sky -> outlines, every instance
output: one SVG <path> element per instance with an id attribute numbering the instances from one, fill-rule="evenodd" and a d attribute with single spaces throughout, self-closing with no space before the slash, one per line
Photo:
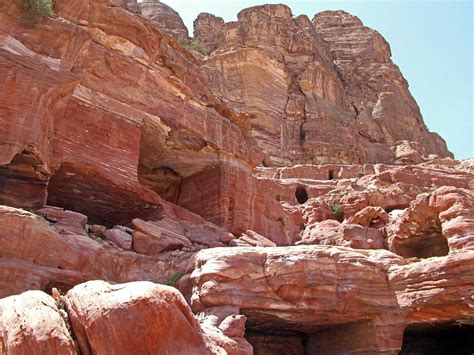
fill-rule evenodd
<path id="1" fill-rule="evenodd" d="M 306 14 L 311 19 L 319 11 L 341 9 L 359 17 L 365 25 L 374 29 L 381 33 L 389 43 L 392 51 L 392 59 L 400 68 L 410 87 L 411 92 L 420 107 L 425 122 L 430 131 L 438 132 L 447 142 L 448 148 L 459 159 L 474 157 L 473 66 L 473 0 L 446 0 L 442 1 L 410 0 L 360 0 L 356 1 L 344 0 L 300 0 L 261 1 L 251 0 L 162 0 L 168 5 L 178 11 L 192 35 L 193 22 L 199 13 L 206 12 L 222 17 L 226 21 L 236 21 L 238 12 L 244 8 L 267 3 L 284 3 L 290 7 L 294 15 Z"/>

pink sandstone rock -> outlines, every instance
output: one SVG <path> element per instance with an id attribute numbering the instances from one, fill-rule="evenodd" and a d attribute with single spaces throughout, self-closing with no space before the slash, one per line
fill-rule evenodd
<path id="1" fill-rule="evenodd" d="M 200 251 L 196 257 L 191 279 L 194 287 L 191 302 L 194 311 L 204 310 L 208 307 L 221 306 L 237 306 L 248 319 L 246 329 L 256 331 L 281 331 L 318 332 L 316 326 L 328 328 L 341 324 L 371 319 L 372 340 L 366 339 L 365 346 L 368 351 L 385 351 L 395 353 L 401 346 L 404 318 L 398 307 L 397 300 L 387 281 L 386 271 L 389 264 L 403 264 L 403 259 L 386 251 L 356 251 L 346 248 L 319 246 L 300 246 L 296 247 L 264 248 L 219 248 Z"/>
<path id="2" fill-rule="evenodd" d="M 342 11 L 325 11 L 317 14 L 311 22 L 305 14 L 294 18 L 288 6 L 280 4 L 257 6 L 243 10 L 238 15 L 238 21 L 226 23 L 220 18 L 209 14 L 200 14 L 194 23 L 195 40 L 203 43 L 208 53 L 204 60 L 206 71 L 214 93 L 225 98 L 238 110 L 251 113 L 252 135 L 270 157 L 273 164 L 281 166 L 299 163 L 355 163 L 378 162 L 420 163 L 431 154 L 446 157 L 452 156 L 441 137 L 428 131 L 423 121 L 418 107 L 408 91 L 408 85 L 396 65 L 392 63 L 390 48 L 380 34 L 364 26 L 358 18 Z"/>
<path id="3" fill-rule="evenodd" d="M 179 249 L 183 247 L 191 247 L 192 245 L 190 241 L 184 236 L 178 233 L 161 228 L 153 222 L 146 222 L 139 219 L 133 219 L 132 224 L 135 230 L 133 234 L 133 248 L 139 253 L 149 255 L 154 255 L 166 250 Z"/>
<path id="4" fill-rule="evenodd" d="M 8 297 L 0 300 L 0 338 L 3 344 L 0 348 L 1 352 L 7 354 L 77 354 L 74 342 L 66 324 L 59 311 L 54 299 L 41 291 L 28 291 L 19 295 Z"/>
<path id="5" fill-rule="evenodd" d="M 247 318 L 242 315 L 232 315 L 227 317 L 220 323 L 219 327 L 226 336 L 231 337 L 243 337 L 245 333 L 245 325 Z"/>
<path id="6" fill-rule="evenodd" d="M 82 354 L 106 353 L 112 351 L 117 354 L 145 353 L 200 354 L 209 354 L 210 350 L 195 318 L 181 295 L 173 288 L 146 282 L 137 282 L 120 285 L 111 285 L 102 281 L 92 281 L 75 287 L 66 294 L 66 307 L 70 317 L 75 336 L 79 344 Z"/>
<path id="7" fill-rule="evenodd" d="M 66 291 L 75 285 L 93 279 L 101 279 L 113 282 L 125 282 L 139 280 L 148 280 L 156 282 L 165 282 L 167 278 L 176 273 L 182 263 L 186 263 L 189 258 L 190 254 L 185 252 L 180 252 L 173 254 L 165 253 L 152 257 L 121 250 L 103 241 L 99 242 L 87 236 L 70 234 L 61 235 L 43 218 L 22 210 L 4 206 L 0 206 L 0 288 L 0 298 L 33 289 L 49 291 L 54 287 Z"/>
<path id="8" fill-rule="evenodd" d="M 421 257 L 439 256 L 446 255 L 450 251 L 474 249 L 474 221 L 472 217 L 474 213 L 474 194 L 468 190 L 451 187 L 442 187 L 431 193 L 420 194 L 400 216 L 387 226 L 387 233 L 390 249 L 406 257 L 414 256 Z"/>
<path id="9" fill-rule="evenodd" d="M 125 250 L 131 250 L 132 248 L 132 235 L 126 232 L 119 229 L 111 229 L 107 230 L 106 234 L 105 234 L 107 239 L 119 247 Z"/>
<path id="10" fill-rule="evenodd" d="M 314 244 L 323 245 L 331 245 L 342 246 L 357 249 L 385 249 L 385 239 L 382 233 L 379 229 L 368 227 L 364 227 L 357 224 L 345 223 L 341 224 L 340 222 L 333 220 L 328 220 L 310 225 L 305 228 L 301 241 L 297 242 L 298 245 L 303 244 L 310 245 Z"/>

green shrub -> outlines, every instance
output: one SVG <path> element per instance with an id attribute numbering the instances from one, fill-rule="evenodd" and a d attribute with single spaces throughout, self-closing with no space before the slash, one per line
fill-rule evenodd
<path id="1" fill-rule="evenodd" d="M 206 55 L 206 49 L 203 44 L 198 41 L 194 40 L 190 43 L 189 47 L 194 50 L 198 52 L 203 55 Z"/>
<path id="2" fill-rule="evenodd" d="M 337 202 L 336 202 L 331 205 L 331 209 L 334 216 L 338 219 L 342 219 L 343 217 L 343 212 L 341 207 L 339 203 Z"/>
<path id="3" fill-rule="evenodd" d="M 177 284 L 180 279 L 184 276 L 184 273 L 180 272 L 175 272 L 177 273 L 173 274 L 166 279 L 165 284 L 165 285 L 170 286 L 177 288 Z"/>
<path id="4" fill-rule="evenodd" d="M 189 43 L 186 39 L 182 39 L 182 38 L 178 40 L 178 43 L 182 46 L 188 46 L 189 44 Z"/>
<path id="5" fill-rule="evenodd" d="M 44 16 L 52 16 L 52 0 L 19 0 L 19 5 L 22 10 L 24 14 L 20 20 L 21 23 L 26 26 L 33 26 L 39 22 Z"/>

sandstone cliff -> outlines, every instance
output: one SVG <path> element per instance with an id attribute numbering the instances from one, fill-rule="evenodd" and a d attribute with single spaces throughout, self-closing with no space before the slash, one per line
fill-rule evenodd
<path id="1" fill-rule="evenodd" d="M 239 110 L 246 111 L 251 115 L 252 135 L 277 166 L 298 163 L 368 163 L 403 161 L 417 163 L 422 161 L 421 157 L 435 154 L 442 157 L 451 156 L 442 138 L 426 128 L 417 105 L 408 90 L 408 84 L 391 58 L 390 47 L 379 33 L 364 26 L 358 18 L 342 11 L 329 11 L 316 14 L 311 22 L 307 16 L 293 17 L 290 9 L 283 5 L 265 5 L 244 10 L 239 13 L 237 22 L 225 23 L 222 19 L 209 14 L 200 14 L 194 23 L 196 39 L 206 46 L 208 54 L 203 63 L 214 93 L 223 97 Z M 408 146 L 410 154 L 402 152 L 402 146 Z"/>
<path id="2" fill-rule="evenodd" d="M 342 11 L 318 13 L 311 22 L 306 16 L 294 17 L 285 5 L 267 5 L 243 10 L 234 24 L 204 13 L 195 21 L 195 38 L 190 39 L 179 15 L 159 1 L 55 0 L 53 16 L 44 17 L 33 27 L 25 27 L 19 20 L 24 14 L 15 2 L 0 1 L 0 154 L 0 298 L 0 353 L 115 354 L 263 354 L 366 353 L 374 354 L 473 353 L 474 310 L 474 162 L 452 160 L 441 137 L 427 131 L 405 80 L 390 59 L 389 46 L 378 33 L 363 26 L 358 19 Z M 198 53 L 192 43 L 200 43 L 208 53 Z"/>

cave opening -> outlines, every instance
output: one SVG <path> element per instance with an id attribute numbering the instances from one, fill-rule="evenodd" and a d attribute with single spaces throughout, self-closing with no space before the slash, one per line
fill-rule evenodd
<path id="1" fill-rule="evenodd" d="M 432 325 L 414 325 L 408 326 L 404 332 L 402 348 L 400 354 L 409 355 L 421 354 L 458 355 L 472 355 L 474 352 L 474 325 L 451 323 Z"/>
<path id="2" fill-rule="evenodd" d="M 373 323 L 369 320 L 361 320 L 361 321 L 329 326 L 311 326 L 310 328 L 302 327 L 300 331 L 278 330 L 256 331 L 255 329 L 247 331 L 245 337 L 253 347 L 255 355 L 302 355 L 325 354 L 375 353 L 377 353 L 378 347 L 375 337 L 367 337 L 367 334 L 374 334 L 374 328 Z"/>
<path id="3" fill-rule="evenodd" d="M 442 234 L 440 221 L 437 219 L 431 222 L 429 226 L 418 232 L 416 234 L 405 239 L 397 239 L 394 243 L 394 251 L 405 258 L 410 258 L 414 257 L 419 258 L 427 258 L 439 256 L 446 256 L 449 252 L 449 246 L 446 237 Z"/>
<path id="4" fill-rule="evenodd" d="M 328 180 L 333 180 L 334 178 L 334 170 L 330 169 L 332 170 L 329 170 L 328 175 Z"/>
<path id="5" fill-rule="evenodd" d="M 304 187 L 298 186 L 296 189 L 295 194 L 296 200 L 297 198 L 298 203 L 303 204 L 308 200 L 308 195 L 306 190 Z"/>

